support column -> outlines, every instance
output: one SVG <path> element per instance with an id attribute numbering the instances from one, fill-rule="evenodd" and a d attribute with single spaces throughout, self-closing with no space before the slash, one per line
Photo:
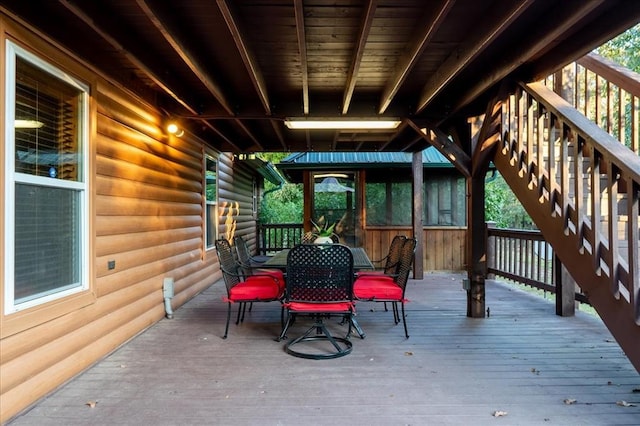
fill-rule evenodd
<path id="1" fill-rule="evenodd" d="M 413 209 L 412 219 L 413 223 L 413 234 L 417 241 L 414 260 L 413 279 L 423 279 L 423 273 L 424 245 L 423 216 L 423 210 L 424 206 L 423 199 L 423 164 L 422 151 L 412 153 L 412 169 L 413 183 L 412 187 L 413 195 L 413 199 L 412 203 Z"/>
<path id="2" fill-rule="evenodd" d="M 554 256 L 554 268 L 556 287 L 556 315 L 561 316 L 575 316 L 575 299 L 576 283 L 569 273 L 559 260 L 557 256 Z"/>
<path id="3" fill-rule="evenodd" d="M 468 270 L 469 288 L 467 291 L 467 316 L 474 318 L 483 318 L 485 315 L 485 280 L 487 268 L 486 262 L 487 260 L 486 251 L 487 243 L 484 208 L 485 190 L 485 182 L 484 173 L 479 173 L 479 176 L 473 176 L 467 179 L 468 185 L 469 200 L 468 205 L 468 239 L 467 243 L 468 251 Z"/>

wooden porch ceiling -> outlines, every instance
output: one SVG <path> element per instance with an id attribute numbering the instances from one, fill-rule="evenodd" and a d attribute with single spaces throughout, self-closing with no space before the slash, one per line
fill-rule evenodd
<path id="1" fill-rule="evenodd" d="M 450 124 L 466 122 L 466 116 L 482 113 L 487 101 L 501 81 L 528 80 L 540 77 L 577 58 L 640 21 L 640 2 L 633 0 L 484 0 L 288 0 L 187 1 L 143 0 L 69 0 L 47 1 L 1 0 L 0 7 L 12 15 L 31 24 L 130 89 L 156 99 L 169 117 L 181 117 L 184 126 L 220 150 L 239 152 L 266 151 L 416 151 L 429 144 L 417 129 L 425 127 L 446 129 Z M 286 117 L 399 117 L 403 123 L 394 131 L 316 131 L 290 130 L 283 125 Z"/>

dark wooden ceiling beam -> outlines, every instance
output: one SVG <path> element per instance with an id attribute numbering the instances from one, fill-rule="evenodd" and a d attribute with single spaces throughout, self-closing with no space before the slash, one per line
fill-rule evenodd
<path id="1" fill-rule="evenodd" d="M 170 30 L 166 26 L 164 23 L 151 8 L 145 0 L 135 0 L 139 7 L 177 54 L 220 104 L 229 115 L 234 115 L 234 110 L 220 87 L 196 60 L 195 58 Z"/>
<path id="2" fill-rule="evenodd" d="M 250 79 L 259 97 L 265 111 L 267 115 L 271 115 L 271 108 L 266 85 L 264 78 L 253 53 L 248 47 L 240 27 L 237 21 L 234 17 L 234 14 L 228 1 L 224 0 L 217 0 L 217 3 L 233 39 L 247 71 Z"/>
<path id="3" fill-rule="evenodd" d="M 463 44 L 459 49 L 455 49 L 428 81 L 423 89 L 416 108 L 416 114 L 420 113 L 431 100 L 436 96 L 464 69 L 498 38 L 502 32 L 512 24 L 534 1 L 513 2 L 512 0 L 503 0 L 500 4 L 492 6 L 492 12 L 497 15 L 487 19 L 479 19 L 480 25 L 484 26 L 471 32 L 472 37 Z"/>
<path id="4" fill-rule="evenodd" d="M 304 17 L 304 8 L 302 0 L 294 0 L 294 7 L 296 26 L 296 32 L 299 51 L 300 69 L 302 81 L 303 114 L 308 116 L 310 107 L 309 104 L 309 94 L 308 69 L 306 43 L 306 35 Z"/>
<path id="5" fill-rule="evenodd" d="M 530 78 L 534 81 L 542 78 L 557 70 L 557 57 L 565 58 L 567 63 L 579 59 L 593 50 L 594 46 L 600 46 L 626 30 L 638 24 L 640 20 L 640 1 L 621 1 L 617 4 L 610 0 L 605 4 L 610 7 L 607 12 L 598 17 L 597 25 L 588 25 L 546 53 L 535 65 L 530 71 Z M 602 32 L 601 27 L 610 28 L 607 32 Z M 584 43 L 588 39 L 591 43 Z"/>
<path id="6" fill-rule="evenodd" d="M 359 32 L 358 39 L 347 78 L 346 88 L 343 96 L 342 115 L 347 114 L 353 93 L 356 85 L 358 73 L 368 37 L 370 32 L 377 5 L 377 0 L 369 0 L 362 21 Z"/>
<path id="7" fill-rule="evenodd" d="M 607 0 L 566 0 L 561 2 L 557 2 L 555 8 L 545 15 L 547 19 L 537 22 L 529 33 L 527 38 L 518 42 L 517 47 L 505 52 L 484 75 L 480 76 L 457 100 L 455 104 L 451 106 L 450 114 L 457 112 L 470 103 L 493 85 L 507 76 L 517 68 L 554 42 L 591 12 Z"/>
<path id="8" fill-rule="evenodd" d="M 466 177 L 471 177 L 471 159 L 456 143 L 452 141 L 440 130 L 436 128 L 422 128 L 413 121 L 408 119 L 409 126 L 415 130 L 419 135 L 433 146 L 443 155 L 450 160 L 457 170 L 461 172 Z"/>
<path id="9" fill-rule="evenodd" d="M 383 114 L 386 110 L 399 89 L 416 63 L 431 39 L 444 20 L 455 2 L 455 0 L 445 0 L 440 3 L 433 16 L 430 16 L 423 30 L 410 44 L 411 48 L 406 56 L 402 57 L 391 80 L 387 84 L 383 93 L 378 110 L 378 114 Z"/>
<path id="10" fill-rule="evenodd" d="M 173 99 L 187 111 L 191 114 L 197 115 L 197 110 L 173 90 L 170 85 L 166 83 L 149 67 L 121 44 L 112 36 L 106 31 L 96 24 L 94 20 L 80 9 L 66 0 L 58 0 L 61 4 L 82 21 L 97 34 L 117 51 L 119 52 L 162 90 Z M 231 142 L 227 136 L 205 119 L 200 120 L 203 125 L 211 130 L 222 139 L 233 147 L 238 148 L 235 144 Z"/>
<path id="11" fill-rule="evenodd" d="M 270 122 L 278 140 L 283 150 L 284 151 L 288 151 L 289 149 L 285 142 L 283 133 L 282 131 L 281 122 L 277 120 L 270 120 Z"/>
<path id="12" fill-rule="evenodd" d="M 161 78 L 149 67 L 126 48 L 111 35 L 97 24 L 93 19 L 78 7 L 66 0 L 59 0 L 60 4 L 66 8 L 90 28 L 117 51 L 121 54 L 167 94 L 191 114 L 196 114 L 196 110 L 192 107 L 180 96 L 171 88 L 171 85 L 167 83 Z"/>

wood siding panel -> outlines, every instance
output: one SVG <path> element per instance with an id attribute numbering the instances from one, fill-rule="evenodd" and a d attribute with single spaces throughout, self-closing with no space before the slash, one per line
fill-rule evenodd
<path id="1" fill-rule="evenodd" d="M 45 320 L 38 320 L 39 306 L 28 315 L 21 313 L 30 326 L 11 328 L 11 332 L 3 332 L 0 344 L 0 424 L 4 422 L 56 388 L 164 316 L 163 279 L 169 277 L 174 279 L 174 295 L 170 305 L 175 309 L 221 278 L 217 257 L 212 250 L 204 251 L 203 222 L 203 156 L 205 142 L 185 135 L 182 139 L 166 135 L 162 128 L 165 119 L 162 112 L 138 97 L 97 77 L 97 73 L 85 70 L 92 92 L 92 132 L 88 147 L 94 156 L 91 162 L 91 213 L 90 224 L 93 259 L 91 288 L 89 302 Z M 219 154 L 219 206 L 237 204 L 240 212 L 233 218 L 235 228 L 255 244 L 256 221 L 253 212 L 253 171 L 234 160 L 231 154 Z M 75 69 L 79 66 L 67 56 L 66 64 Z M 108 261 L 115 261 L 115 269 L 109 269 Z M 225 222 L 220 218 L 222 231 Z"/>
<path id="2" fill-rule="evenodd" d="M 423 271 L 460 271 L 466 269 L 466 228 L 436 228 L 428 227 L 423 230 L 425 243 L 423 265 Z M 386 255 L 392 238 L 397 235 L 411 236 L 411 229 L 404 227 L 393 228 L 386 227 L 384 228 L 369 228 L 365 229 L 364 247 L 369 257 L 373 260 L 380 259 Z"/>

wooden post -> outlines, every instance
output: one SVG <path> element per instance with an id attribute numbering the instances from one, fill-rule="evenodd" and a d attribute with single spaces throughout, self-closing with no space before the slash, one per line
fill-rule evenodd
<path id="1" fill-rule="evenodd" d="M 485 190 L 485 177 L 484 173 L 480 173 L 467 179 L 468 185 L 468 191 L 470 199 L 468 205 L 468 237 L 467 244 L 469 256 L 468 275 L 470 289 L 467 290 L 467 316 L 474 318 L 483 318 L 485 315 L 485 292 L 486 262 L 486 232 L 484 208 Z"/>
<path id="2" fill-rule="evenodd" d="M 489 229 L 496 229 L 496 222 L 492 221 L 486 221 L 487 237 L 487 268 L 496 268 L 496 262 L 495 255 L 496 257 L 495 237 L 490 239 L 488 236 Z M 494 279 L 496 274 L 489 273 L 487 272 L 487 279 Z"/>
<path id="3" fill-rule="evenodd" d="M 575 316 L 575 295 L 576 285 L 575 281 L 560 261 L 557 256 L 554 255 L 554 259 L 555 265 L 554 269 L 556 286 L 556 315 L 561 316 Z"/>
<path id="4" fill-rule="evenodd" d="M 417 242 L 415 252 L 415 258 L 413 272 L 413 279 L 423 279 L 424 243 L 423 218 L 423 164 L 422 151 L 412 153 L 412 167 L 413 185 L 412 184 L 413 197 L 412 205 L 413 211 L 413 233 Z"/>

